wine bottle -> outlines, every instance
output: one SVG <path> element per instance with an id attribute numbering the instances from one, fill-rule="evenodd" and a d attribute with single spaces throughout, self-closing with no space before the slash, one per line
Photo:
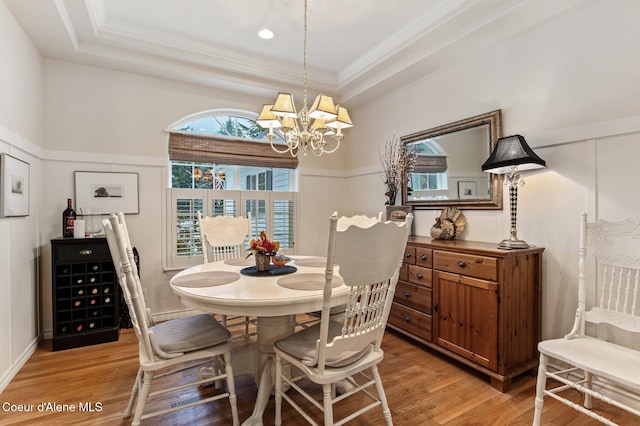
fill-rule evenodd
<path id="1" fill-rule="evenodd" d="M 76 218 L 76 213 L 72 206 L 72 200 L 70 197 L 67 201 L 67 208 L 63 211 L 62 216 L 62 227 L 63 237 L 67 238 L 68 237 L 73 237 L 74 229 L 74 222 Z"/>

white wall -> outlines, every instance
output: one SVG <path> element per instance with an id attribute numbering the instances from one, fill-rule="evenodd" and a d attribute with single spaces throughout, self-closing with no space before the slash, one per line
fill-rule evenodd
<path id="1" fill-rule="evenodd" d="M 541 157 L 547 161 L 547 169 L 522 174 L 527 184 L 519 192 L 518 234 L 526 242 L 545 247 L 543 271 L 543 338 L 559 336 L 569 331 L 576 305 L 578 225 L 580 211 L 588 211 L 590 219 L 603 218 L 618 220 L 630 216 L 640 216 L 640 193 L 629 188 L 640 176 L 637 161 L 640 151 L 640 85 L 636 82 L 640 71 L 640 57 L 629 53 L 640 51 L 640 27 L 636 22 L 640 12 L 640 1 L 620 0 L 613 6 L 607 1 L 588 1 L 488 51 L 483 51 L 455 65 L 439 70 L 353 111 L 353 122 L 362 124 L 351 129 L 349 149 L 350 192 L 361 209 L 375 209 L 383 201 L 384 186 L 376 172 L 379 168 L 375 146 L 380 146 L 393 135 L 401 136 L 496 109 L 502 109 L 503 135 L 522 134 Z M 464 211 L 468 221 L 464 239 L 497 242 L 509 236 L 508 198 L 505 194 L 503 211 Z M 428 236 L 438 210 L 416 211 L 414 234 Z"/>
<path id="2" fill-rule="evenodd" d="M 0 71 L 0 152 L 6 153 L 30 164 L 30 200 L 29 217 L 0 218 L 0 342 L 0 393 L 35 349 L 40 333 L 40 323 L 39 307 L 40 245 L 38 233 L 42 176 L 41 171 L 42 138 L 43 128 L 42 61 L 36 50 L 6 8 L 4 3 L 0 1 L 0 51 L 3 55 Z"/>

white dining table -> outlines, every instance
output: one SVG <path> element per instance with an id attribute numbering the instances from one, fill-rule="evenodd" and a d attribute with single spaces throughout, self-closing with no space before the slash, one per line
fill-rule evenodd
<path id="1" fill-rule="evenodd" d="M 321 310 L 326 262 L 325 258 L 306 256 L 292 256 L 292 260 L 284 268 L 296 270 L 288 275 L 274 275 L 278 272 L 272 264 L 270 272 L 259 275 L 253 269 L 245 270 L 255 264 L 251 259 L 234 259 L 198 265 L 179 272 L 171 280 L 171 290 L 181 298 L 182 303 L 196 310 L 223 315 L 257 316 L 257 329 L 256 344 L 250 361 L 243 359 L 233 363 L 235 375 L 253 371 L 258 387 L 258 392 L 252 415 L 242 425 L 262 425 L 262 417 L 272 391 L 274 383 L 275 365 L 274 342 L 293 333 L 295 326 L 295 315 Z M 336 306 L 347 302 L 349 288 L 343 284 L 339 274 L 339 267 L 334 265 L 334 287 L 332 293 L 332 306 Z M 246 275 L 241 270 L 254 274 Z"/>

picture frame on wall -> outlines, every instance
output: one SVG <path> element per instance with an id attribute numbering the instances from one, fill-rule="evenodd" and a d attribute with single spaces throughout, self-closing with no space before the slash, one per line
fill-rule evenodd
<path id="1" fill-rule="evenodd" d="M 139 214 L 139 198 L 138 173 L 98 172 L 76 171 L 74 176 L 75 182 L 75 191 L 76 209 L 80 211 L 83 209 L 100 209 L 101 214 L 108 214 L 122 212 L 125 214 Z"/>
<path id="2" fill-rule="evenodd" d="M 478 197 L 477 192 L 477 182 L 473 181 L 458 181 L 458 199 L 469 199 Z"/>
<path id="3" fill-rule="evenodd" d="M 26 162 L 5 153 L 0 153 L 0 217 L 17 217 L 29 215 L 30 169 L 30 165 Z"/>
<path id="4" fill-rule="evenodd" d="M 395 206 L 397 205 L 392 206 L 386 205 L 386 219 L 392 221 L 398 221 L 403 222 L 406 220 L 406 216 L 412 211 L 412 206 Z"/>

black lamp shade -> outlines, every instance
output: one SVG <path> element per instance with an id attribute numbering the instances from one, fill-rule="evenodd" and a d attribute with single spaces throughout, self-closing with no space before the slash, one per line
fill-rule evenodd
<path id="1" fill-rule="evenodd" d="M 514 135 L 497 139 L 496 147 L 482 166 L 482 170 L 489 173 L 502 174 L 508 173 L 513 166 L 518 166 L 518 170 L 528 170 L 546 167 L 545 161 L 535 154 L 526 142 L 523 136 L 519 135 Z"/>

